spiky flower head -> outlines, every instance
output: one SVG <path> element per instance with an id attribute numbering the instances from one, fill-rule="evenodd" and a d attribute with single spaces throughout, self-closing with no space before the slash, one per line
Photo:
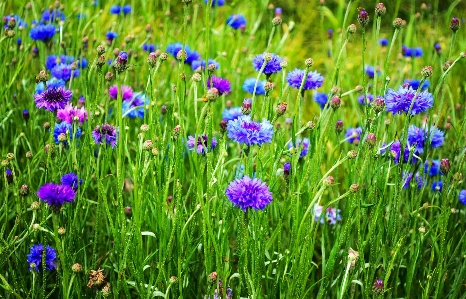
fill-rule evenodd
<path id="1" fill-rule="evenodd" d="M 350 143 L 358 144 L 360 140 L 360 136 L 362 133 L 362 128 L 360 127 L 356 127 L 358 128 L 348 128 L 345 134 L 345 139 Z"/>
<path id="2" fill-rule="evenodd" d="M 245 92 L 252 94 L 254 93 L 254 87 L 256 88 L 255 90 L 255 94 L 258 95 L 264 95 L 265 93 L 265 85 L 266 81 L 257 80 L 257 87 L 256 84 L 256 78 L 249 78 L 245 80 L 242 87 Z"/>
<path id="3" fill-rule="evenodd" d="M 233 14 L 228 17 L 226 21 L 226 24 L 234 29 L 245 28 L 245 27 L 247 23 L 246 19 L 243 15 L 239 14 Z"/>
<path id="4" fill-rule="evenodd" d="M 441 174 L 447 175 L 450 171 L 451 167 L 450 162 L 448 158 L 445 158 L 441 160 L 440 165 L 440 171 L 443 173 Z"/>
<path id="5" fill-rule="evenodd" d="M 425 66 L 421 71 L 421 75 L 425 78 L 431 77 L 433 73 L 433 68 L 430 66 Z"/>
<path id="6" fill-rule="evenodd" d="M 274 131 L 273 126 L 268 120 L 263 120 L 263 122 L 256 122 L 250 119 L 252 118 L 246 115 L 238 118 L 232 121 L 229 121 L 227 127 L 228 133 L 228 137 L 233 140 L 241 144 L 245 144 L 249 146 L 254 145 L 261 145 L 265 143 L 271 143 Z"/>
<path id="7" fill-rule="evenodd" d="M 374 284 L 372 288 L 373 291 L 376 296 L 381 296 L 383 294 L 384 290 L 384 285 L 383 280 L 379 279 L 377 279 L 374 283 Z"/>
<path id="8" fill-rule="evenodd" d="M 464 205 L 466 205 L 466 190 L 461 190 L 459 194 L 459 201 Z"/>
<path id="9" fill-rule="evenodd" d="M 400 86 L 398 90 L 389 89 L 385 96 L 386 111 L 391 113 L 396 114 L 408 113 L 411 106 L 412 105 L 411 115 L 415 115 L 426 111 L 433 106 L 433 95 L 426 90 L 419 93 L 416 99 L 414 99 L 416 92 L 414 89 L 409 86 Z M 415 102 L 412 104 L 413 100 Z"/>
<path id="10" fill-rule="evenodd" d="M 209 150 L 208 146 L 209 140 L 208 136 L 204 134 L 203 134 L 197 137 L 197 147 L 196 144 L 196 136 L 188 136 L 188 139 L 187 144 L 189 149 L 192 150 L 196 149 L 197 154 L 206 154 Z M 213 150 L 216 146 L 217 145 L 217 141 L 215 137 L 213 137 L 211 143 L 210 150 Z"/>
<path id="11" fill-rule="evenodd" d="M 272 200 L 272 194 L 269 190 L 269 188 L 266 183 L 257 178 L 252 179 L 248 176 L 244 176 L 240 179 L 236 179 L 230 183 L 226 190 L 226 195 L 229 200 L 237 207 L 241 208 L 245 212 L 249 209 L 259 210 L 263 210 Z"/>
<path id="12" fill-rule="evenodd" d="M 115 127 L 108 124 L 104 124 L 101 126 L 96 126 L 92 133 L 92 136 L 96 144 L 105 144 L 109 145 L 113 148 L 116 146 L 118 137 L 118 131 Z"/>
<path id="13" fill-rule="evenodd" d="M 269 53 L 262 53 L 264 54 L 257 55 L 253 60 L 253 67 L 254 67 L 256 71 L 260 71 L 264 62 L 266 63 L 263 72 L 266 76 L 269 76 L 282 70 L 281 64 L 282 60 L 278 55 Z"/>
<path id="14" fill-rule="evenodd" d="M 31 245 L 30 252 L 27 256 L 27 260 L 29 267 L 29 271 L 38 271 L 38 272 L 43 270 L 43 263 L 44 247 L 42 244 Z M 57 261 L 56 250 L 48 245 L 45 248 L 45 270 L 51 271 L 57 269 Z"/>
<path id="15" fill-rule="evenodd" d="M 70 203 L 74 201 L 76 195 L 74 190 L 70 186 L 66 185 L 59 185 L 52 183 L 47 183 L 40 187 L 37 193 L 37 195 L 41 200 L 46 202 L 53 211 L 58 211 L 62 205 L 68 202 Z"/>
<path id="16" fill-rule="evenodd" d="M 207 87 L 209 88 L 213 87 L 217 89 L 220 95 L 226 95 L 230 93 L 231 93 L 231 86 L 230 82 L 226 79 L 224 78 L 218 77 L 214 75 L 214 76 L 211 77 L 211 80 L 207 80 Z"/>
<path id="17" fill-rule="evenodd" d="M 38 40 L 42 41 L 46 43 L 50 41 L 55 34 L 56 30 L 55 26 L 51 24 L 47 24 L 43 25 L 41 24 L 31 29 L 29 36 L 34 40 Z"/>
<path id="18" fill-rule="evenodd" d="M 316 89 L 322 86 L 324 79 L 317 71 L 310 71 L 312 72 L 308 72 L 307 77 L 305 81 L 303 86 L 303 90 L 307 90 Z M 287 77 L 287 81 L 290 86 L 297 89 L 300 89 L 303 78 L 305 74 L 305 70 L 297 69 L 296 67 L 296 69 L 288 73 Z"/>
<path id="19" fill-rule="evenodd" d="M 357 28 L 355 24 L 350 24 L 347 29 L 347 32 L 350 34 L 354 34 L 356 32 Z"/>

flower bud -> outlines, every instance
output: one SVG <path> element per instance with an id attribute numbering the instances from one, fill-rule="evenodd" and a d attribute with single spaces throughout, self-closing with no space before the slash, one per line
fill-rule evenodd
<path id="1" fill-rule="evenodd" d="M 96 50 L 98 55 L 99 55 L 99 56 L 104 54 L 106 51 L 106 50 L 105 46 L 101 45 L 99 45 Z"/>
<path id="2" fill-rule="evenodd" d="M 180 125 L 176 125 L 174 128 L 173 133 L 173 138 L 176 139 L 177 139 L 179 135 L 181 130 L 181 126 Z"/>
<path id="3" fill-rule="evenodd" d="M 202 78 L 201 76 L 202 75 L 198 73 L 194 73 L 192 77 L 192 80 L 195 82 L 200 82 Z"/>
<path id="4" fill-rule="evenodd" d="M 126 206 L 124 209 L 124 213 L 127 218 L 131 218 L 132 216 L 132 208 L 130 206 Z"/>
<path id="5" fill-rule="evenodd" d="M 369 133 L 366 138 L 366 143 L 371 149 L 374 145 L 375 147 L 376 141 L 376 137 L 373 133 Z"/>
<path id="6" fill-rule="evenodd" d="M 19 191 L 19 194 L 24 197 L 25 195 L 26 197 L 29 193 L 29 187 L 26 185 L 22 185 Z"/>
<path id="7" fill-rule="evenodd" d="M 380 17 L 381 16 L 383 16 L 386 12 L 386 8 L 384 4 L 382 3 L 378 3 L 375 8 L 376 15 Z"/>
<path id="8" fill-rule="evenodd" d="M 361 25 L 361 26 L 365 27 L 369 22 L 369 15 L 365 9 L 360 7 L 358 17 L 358 21 Z"/>
<path id="9" fill-rule="evenodd" d="M 285 114 L 287 108 L 287 104 L 286 102 L 282 102 L 278 104 L 276 110 L 275 110 L 277 117 L 279 117 L 283 115 L 284 114 Z"/>
<path id="10" fill-rule="evenodd" d="M 278 26 L 282 24 L 282 18 L 279 16 L 277 16 L 273 18 L 272 21 L 272 25 L 274 26 Z"/>
<path id="11" fill-rule="evenodd" d="M 355 24 L 352 24 L 348 26 L 347 31 L 349 34 L 354 34 L 356 32 L 357 28 Z"/>
<path id="12" fill-rule="evenodd" d="M 100 68 L 105 65 L 106 61 L 106 59 L 104 55 L 100 55 L 97 59 L 96 61 L 96 65 L 99 69 Z"/>
<path id="13" fill-rule="evenodd" d="M 271 82 L 267 81 L 264 85 L 264 89 L 266 92 L 267 93 L 268 93 L 273 90 L 274 86 L 275 85 Z"/>
<path id="14" fill-rule="evenodd" d="M 447 63 L 446 61 L 443 65 L 443 71 L 445 72 L 450 68 L 451 64 L 448 60 Z"/>
<path id="15" fill-rule="evenodd" d="M 249 115 L 251 113 L 252 109 L 252 100 L 248 98 L 246 98 L 245 100 L 244 98 L 242 105 L 241 110 L 244 115 Z"/>
<path id="16" fill-rule="evenodd" d="M 347 157 L 350 159 L 355 159 L 357 156 L 357 152 L 355 150 L 351 150 L 347 153 Z"/>
<path id="17" fill-rule="evenodd" d="M 350 192 L 353 193 L 357 193 L 359 190 L 359 185 L 357 184 L 352 184 L 350 187 Z"/>
<path id="18" fill-rule="evenodd" d="M 160 56 L 161 61 L 164 61 L 168 59 L 168 54 L 166 53 L 161 53 Z"/>
<path id="19" fill-rule="evenodd" d="M 440 163 L 440 170 L 442 174 L 447 175 L 450 171 L 451 167 L 450 162 L 448 158 L 444 158 L 446 159 L 442 159 Z"/>
<path id="20" fill-rule="evenodd" d="M 283 69 L 287 68 L 288 64 L 288 62 L 284 60 L 280 63 L 280 65 Z"/>
<path id="21" fill-rule="evenodd" d="M 341 101 L 339 97 L 338 96 L 334 96 L 334 98 L 333 96 L 330 102 L 330 106 L 335 110 L 337 110 L 341 105 Z"/>
<path id="22" fill-rule="evenodd" d="M 326 177 L 323 181 L 323 185 L 327 187 L 333 185 L 334 183 L 334 178 L 331 176 Z"/>
<path id="23" fill-rule="evenodd" d="M 207 90 L 206 96 L 207 100 L 211 101 L 215 101 L 219 96 L 219 92 L 217 88 L 213 87 Z"/>
<path id="24" fill-rule="evenodd" d="M 113 80 L 114 78 L 114 74 L 111 72 L 107 72 L 105 76 L 105 80 L 109 82 Z"/>
<path id="25" fill-rule="evenodd" d="M 401 28 L 403 24 L 403 20 L 400 18 L 396 18 L 393 22 L 393 27 L 397 29 L 400 29 Z"/>
<path id="26" fill-rule="evenodd" d="M 383 294 L 384 290 L 384 285 L 383 280 L 379 279 L 377 279 L 374 284 L 372 288 L 373 291 L 376 296 L 381 296 Z"/>
<path id="27" fill-rule="evenodd" d="M 450 23 L 450 27 L 453 32 L 456 32 L 460 27 L 460 23 L 458 18 L 457 17 L 453 17 Z"/>
<path id="28" fill-rule="evenodd" d="M 157 58 L 158 58 L 156 53 L 155 52 L 151 52 L 148 57 L 147 61 L 150 67 L 154 67 L 155 66 L 157 62 Z"/>
<path id="29" fill-rule="evenodd" d="M 143 150 L 150 151 L 151 151 L 153 147 L 153 143 L 152 140 L 148 140 L 144 141 L 142 148 L 143 146 Z"/>
<path id="30" fill-rule="evenodd" d="M 385 108 L 385 103 L 384 98 L 380 97 L 377 97 L 371 104 L 372 107 L 375 113 L 379 113 L 383 111 Z"/>
<path id="31" fill-rule="evenodd" d="M 312 121 L 310 121 L 306 123 L 306 127 L 311 130 L 313 130 L 315 127 L 315 123 Z"/>
<path id="32" fill-rule="evenodd" d="M 341 120 L 337 120 L 335 124 L 335 130 L 337 134 L 340 134 L 343 130 L 343 122 Z"/>
<path id="33" fill-rule="evenodd" d="M 360 85 L 358 85 L 355 87 L 355 91 L 361 93 L 364 89 L 364 87 Z"/>
<path id="34" fill-rule="evenodd" d="M 36 77 L 36 83 L 45 82 L 48 80 L 49 76 L 45 70 L 41 70 L 43 71 L 40 71 L 38 75 Z"/>
<path id="35" fill-rule="evenodd" d="M 40 208 L 40 203 L 36 201 L 34 201 L 33 203 L 32 201 L 31 208 L 30 206 L 31 210 L 35 211 L 33 210 L 39 210 Z"/>
<path id="36" fill-rule="evenodd" d="M 272 60 L 272 54 L 270 53 L 265 53 L 263 57 L 265 62 L 268 62 Z"/>
<path id="37" fill-rule="evenodd" d="M 314 62 L 312 58 L 307 58 L 305 61 L 305 65 L 307 68 L 311 68 L 313 66 Z"/>
<path id="38" fill-rule="evenodd" d="M 62 227 L 58 228 L 58 231 L 57 231 L 59 235 L 64 235 L 66 233 L 66 229 Z"/>
<path id="39" fill-rule="evenodd" d="M 433 72 L 433 68 L 430 66 L 426 66 L 421 70 L 421 74 L 424 78 L 428 78 L 432 76 Z"/>
<path id="40" fill-rule="evenodd" d="M 224 133 L 226 132 L 228 122 L 224 119 L 223 118 L 219 125 L 220 129 L 221 132 Z"/>
<path id="41" fill-rule="evenodd" d="M 209 274 L 207 279 L 210 284 L 212 284 L 217 281 L 218 276 L 217 272 L 213 272 Z"/>

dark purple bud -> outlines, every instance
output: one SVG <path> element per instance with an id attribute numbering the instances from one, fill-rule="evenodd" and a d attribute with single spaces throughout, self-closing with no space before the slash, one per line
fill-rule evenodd
<path id="1" fill-rule="evenodd" d="M 365 9 L 363 8 L 359 8 L 358 21 L 361 25 L 362 26 L 364 27 L 368 24 L 369 20 L 369 15 Z"/>
<path id="2" fill-rule="evenodd" d="M 460 23 L 458 18 L 457 17 L 453 17 L 450 24 L 450 27 L 453 32 L 456 32 L 460 27 Z"/>
<path id="3" fill-rule="evenodd" d="M 448 158 L 444 158 L 446 159 L 442 159 L 440 163 L 440 171 L 445 175 L 447 175 L 450 171 L 451 167 L 450 162 Z"/>
<path id="4" fill-rule="evenodd" d="M 343 130 L 343 122 L 341 120 L 337 120 L 336 124 L 335 125 L 335 130 L 337 134 L 340 134 Z"/>
<path id="5" fill-rule="evenodd" d="M 29 111 L 26 109 L 24 110 L 23 111 L 23 119 L 26 121 L 28 121 L 30 117 Z"/>

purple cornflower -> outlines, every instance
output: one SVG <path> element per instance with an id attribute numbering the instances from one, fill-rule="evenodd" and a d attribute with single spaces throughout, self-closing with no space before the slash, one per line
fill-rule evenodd
<path id="1" fill-rule="evenodd" d="M 61 178 L 61 182 L 63 186 L 64 185 L 71 187 L 75 191 L 77 190 L 79 185 L 82 184 L 82 179 L 79 179 L 77 175 L 75 173 L 71 172 L 71 173 L 64 174 Z"/>
<path id="2" fill-rule="evenodd" d="M 118 35 L 116 32 L 108 31 L 106 34 L 106 36 L 107 40 L 112 41 L 119 36 Z"/>
<path id="3" fill-rule="evenodd" d="M 43 269 L 42 265 L 43 259 L 44 247 L 42 244 L 31 245 L 30 252 L 27 256 L 27 260 L 29 268 L 29 271 L 42 271 Z M 48 245 L 47 245 L 45 249 L 45 269 L 50 271 L 57 268 L 57 259 L 56 250 Z"/>
<path id="4" fill-rule="evenodd" d="M 221 96 L 224 94 L 226 95 L 230 93 L 231 92 L 230 83 L 228 80 L 214 75 L 211 79 L 207 81 L 207 87 L 210 88 L 211 88 L 211 84 L 212 82 L 212 87 L 216 88 Z"/>
<path id="5" fill-rule="evenodd" d="M 34 40 L 42 40 L 40 41 L 46 42 L 50 41 L 54 35 L 56 30 L 54 25 L 48 24 L 46 25 L 38 25 L 35 27 L 31 29 L 30 34 L 29 36 Z"/>
<path id="6" fill-rule="evenodd" d="M 431 126 L 429 131 L 426 130 L 426 136 L 428 136 L 430 132 L 430 139 L 429 137 L 431 147 L 433 148 L 437 148 L 441 146 L 443 146 L 444 140 L 444 132 L 440 130 L 436 127 L 435 126 Z"/>
<path id="7" fill-rule="evenodd" d="M 309 138 L 305 138 L 303 139 L 300 138 L 296 139 L 296 144 L 295 148 L 296 148 L 300 149 L 301 147 L 300 158 L 306 157 L 305 156 L 307 155 L 309 148 L 310 141 Z M 288 142 L 288 147 L 289 149 L 293 147 L 293 145 L 291 141 L 289 144 Z"/>
<path id="8" fill-rule="evenodd" d="M 13 177 L 14 179 L 13 173 L 10 169 L 6 169 L 5 174 L 6 178 L 8 182 L 8 184 L 11 184 L 13 181 Z"/>
<path id="9" fill-rule="evenodd" d="M 73 70 L 71 66 L 71 65 L 61 63 L 54 66 L 51 71 L 52 74 L 54 78 L 65 80 L 63 81 L 68 81 L 72 78 L 70 76 L 77 77 L 81 74 L 80 73 L 79 69 L 77 69 Z"/>
<path id="10" fill-rule="evenodd" d="M 59 109 L 63 109 L 70 100 L 72 96 L 72 92 L 68 90 L 63 87 L 57 87 L 59 88 L 48 89 L 43 92 L 39 94 L 34 95 L 36 106 L 38 109 L 43 108 L 52 112 L 54 112 Z"/>
<path id="11" fill-rule="evenodd" d="M 324 79 L 324 77 L 320 75 L 317 71 L 312 71 L 310 72 L 309 72 L 303 86 L 303 90 L 307 90 L 316 89 L 322 86 Z M 301 85 L 305 72 L 304 70 L 298 69 L 296 67 L 296 69 L 288 73 L 287 77 L 287 81 L 290 86 L 294 88 L 298 89 L 302 86 Z"/>
<path id="12" fill-rule="evenodd" d="M 416 145 L 416 151 L 423 154 L 425 143 L 430 134 L 429 142 L 432 148 L 436 148 L 442 146 L 444 141 L 444 133 L 435 126 L 431 126 L 430 130 L 419 128 L 413 125 L 410 125 L 408 131 L 408 141 L 410 146 Z"/>
<path id="13" fill-rule="evenodd" d="M 130 101 L 132 100 L 134 95 L 132 90 L 131 87 L 122 85 L 122 99 L 125 101 Z M 109 88 L 109 95 L 111 98 L 116 100 L 118 97 L 118 86 L 116 85 L 114 85 Z"/>
<path id="14" fill-rule="evenodd" d="M 144 113 L 145 105 L 149 105 L 150 103 L 149 98 L 144 94 L 140 93 L 136 93 L 132 99 L 130 100 L 124 100 L 122 104 L 122 112 L 124 116 L 129 116 L 127 117 L 134 118 L 138 117 L 140 118 L 144 118 Z M 139 108 L 134 108 L 137 107 Z"/>
<path id="15" fill-rule="evenodd" d="M 435 176 L 439 174 L 440 172 L 440 161 L 438 160 L 430 160 L 432 161 L 427 161 L 425 162 L 424 171 L 425 174 L 429 173 L 429 176 Z M 430 167 L 430 171 L 429 169 Z"/>
<path id="16" fill-rule="evenodd" d="M 321 109 L 324 109 L 326 104 L 327 104 L 328 99 L 328 95 L 324 93 L 316 92 L 315 92 L 313 96 L 314 101 L 318 104 Z"/>
<path id="17" fill-rule="evenodd" d="M 245 28 L 245 27 L 247 23 L 246 19 L 243 15 L 239 14 L 234 14 L 230 16 L 229 16 L 226 22 L 227 26 L 229 26 L 235 29 L 241 28 Z"/>
<path id="18" fill-rule="evenodd" d="M 375 73 L 375 68 L 372 66 L 366 66 L 364 70 L 365 70 L 365 72 L 371 80 L 372 78 L 373 80 Z M 381 73 L 379 72 L 381 71 L 377 71 L 377 74 Z"/>
<path id="19" fill-rule="evenodd" d="M 56 22 L 65 20 L 65 14 L 58 9 L 56 9 L 51 11 L 47 9 L 43 11 L 42 17 L 42 21 L 43 23 L 52 22 Z"/>
<path id="20" fill-rule="evenodd" d="M 395 164 L 398 164 L 400 159 L 401 151 L 401 144 L 399 140 L 397 140 L 391 144 L 390 149 L 390 154 L 394 159 Z M 407 163 L 410 155 L 410 151 L 408 146 L 406 146 L 404 152 L 403 162 Z M 410 161 L 413 164 L 417 163 L 418 158 L 416 156 L 420 153 L 416 150 L 415 150 L 412 157 Z"/>
<path id="21" fill-rule="evenodd" d="M 259 179 L 256 178 L 252 179 L 248 176 L 244 176 L 240 179 L 236 179 L 230 183 L 226 190 L 226 195 L 231 202 L 236 206 L 240 208 L 246 212 L 248 208 L 252 208 L 255 210 L 263 210 L 272 200 L 272 194 L 269 190 L 268 186 L 263 182 Z"/>
<path id="22" fill-rule="evenodd" d="M 465 191 L 464 189 L 460 191 L 459 196 L 459 201 L 464 205 L 466 205 L 466 189 Z"/>
<path id="23" fill-rule="evenodd" d="M 346 141 L 352 144 L 358 144 L 360 140 L 360 137 L 362 133 L 362 128 L 360 127 L 356 127 L 358 128 L 348 128 L 345 134 L 345 137 Z"/>
<path id="24" fill-rule="evenodd" d="M 263 72 L 267 77 L 282 70 L 281 64 L 282 60 L 278 55 L 274 54 L 266 53 L 262 53 L 264 54 L 257 55 L 253 60 L 253 66 L 256 71 L 260 71 L 264 62 L 264 56 L 267 55 L 271 55 L 271 60 L 267 62 L 263 71 Z"/>
<path id="25" fill-rule="evenodd" d="M 252 94 L 254 93 L 254 85 L 255 87 L 256 78 L 249 78 L 245 80 L 242 87 L 245 92 Z M 265 93 L 265 88 L 264 90 L 265 82 L 267 81 L 260 81 L 260 79 L 257 83 L 256 90 L 256 95 L 264 95 Z"/>
<path id="26" fill-rule="evenodd" d="M 442 181 L 437 181 L 432 183 L 432 191 L 436 192 L 440 192 L 442 191 L 443 183 Z"/>
<path id="27" fill-rule="evenodd" d="M 370 94 L 367 94 L 366 99 L 366 101 L 364 101 L 364 94 L 362 94 L 358 97 L 358 101 L 361 105 L 365 105 L 371 103 L 374 99 L 374 95 Z"/>
<path id="28" fill-rule="evenodd" d="M 55 143 L 58 144 L 60 143 L 59 137 L 62 133 L 63 134 L 68 137 L 68 133 L 69 134 L 70 142 L 75 136 L 75 138 L 79 138 L 82 134 L 81 128 L 79 126 L 76 130 L 76 132 L 74 132 L 72 123 L 71 125 L 65 122 L 63 122 L 59 124 L 56 123 L 54 127 L 54 132 L 53 134 Z M 67 140 L 63 143 L 67 144 Z"/>
<path id="29" fill-rule="evenodd" d="M 313 211 L 314 218 L 316 222 L 320 222 L 323 225 L 326 220 L 329 224 L 334 225 L 338 222 L 341 221 L 341 214 L 340 216 L 341 209 L 331 208 L 330 207 L 326 209 L 326 212 L 323 216 L 323 206 L 320 206 L 317 202 L 314 206 Z"/>
<path id="30" fill-rule="evenodd" d="M 208 136 L 204 134 L 202 135 L 197 137 L 197 143 L 196 152 L 199 154 L 205 154 L 208 150 Z M 196 137 L 194 136 L 188 136 L 188 142 L 187 140 L 188 148 L 193 151 L 196 145 Z M 217 141 L 215 137 L 213 137 L 210 149 L 212 150 L 216 147 L 217 143 Z"/>
<path id="31" fill-rule="evenodd" d="M 289 175 L 291 172 L 291 164 L 290 162 L 286 162 L 285 164 L 284 162 L 283 169 L 285 175 Z"/>
<path id="32" fill-rule="evenodd" d="M 410 86 L 406 87 L 400 86 L 398 90 L 389 89 L 385 96 L 386 111 L 395 114 L 408 113 L 412 102 L 416 93 L 416 91 Z M 433 106 L 433 95 L 427 91 L 421 91 L 415 100 L 411 111 L 411 115 L 415 115 L 424 112 Z"/>
<path id="33" fill-rule="evenodd" d="M 405 79 L 404 82 L 404 84 L 409 84 L 409 86 L 411 86 L 413 90 L 417 90 L 420 84 L 420 80 L 413 79 L 411 80 L 409 79 Z M 422 86 L 421 90 L 424 90 L 430 87 L 430 84 L 429 80 L 425 80 Z"/>
<path id="34" fill-rule="evenodd" d="M 229 138 L 241 144 L 252 145 L 261 145 L 265 143 L 271 143 L 274 131 L 273 126 L 268 120 L 264 120 L 262 123 L 253 121 L 251 120 L 250 116 L 243 116 L 228 122 L 227 129 Z"/>
<path id="35" fill-rule="evenodd" d="M 191 50 L 189 46 L 185 45 L 184 51 L 185 51 L 187 55 L 186 59 L 183 63 L 191 65 L 194 61 L 198 60 L 201 56 L 197 51 Z M 177 57 L 178 52 L 182 50 L 183 48 L 183 44 L 179 42 L 171 44 L 169 44 L 166 49 L 166 52 L 170 54 L 175 58 Z"/>
<path id="36" fill-rule="evenodd" d="M 212 0 L 212 7 L 218 6 L 221 7 L 219 6 L 224 6 L 225 2 L 225 0 Z M 210 0 L 204 0 L 205 4 L 208 4 Z"/>
<path id="37" fill-rule="evenodd" d="M 37 193 L 37 195 L 41 200 L 46 202 L 51 208 L 59 208 L 68 201 L 70 203 L 74 201 L 75 197 L 75 191 L 70 186 L 64 185 L 59 185 L 52 183 L 47 183 L 40 187 Z"/>
<path id="38" fill-rule="evenodd" d="M 131 5 L 130 4 L 126 4 L 128 5 L 123 6 L 122 10 L 124 14 L 128 14 L 131 13 L 132 9 Z"/>
<path id="39" fill-rule="evenodd" d="M 68 103 L 63 109 L 58 109 L 57 112 L 57 118 L 64 122 L 69 123 L 67 124 L 72 124 L 75 117 L 77 117 L 77 121 L 78 119 L 80 126 L 85 121 L 87 121 L 88 117 L 88 113 L 84 107 L 79 108 L 77 107 L 73 107 L 72 103 Z"/>
<path id="40" fill-rule="evenodd" d="M 230 121 L 235 120 L 240 117 L 243 116 L 242 109 L 241 107 L 232 107 L 234 108 L 226 109 L 224 110 L 222 114 L 222 119 L 226 120 L 227 122 Z"/>
<path id="41" fill-rule="evenodd" d="M 380 46 L 381 45 L 383 47 L 384 47 L 388 46 L 389 42 L 388 39 L 384 38 L 378 40 Z"/>
<path id="42" fill-rule="evenodd" d="M 104 144 L 111 145 L 113 149 L 116 146 L 118 137 L 118 131 L 115 127 L 108 124 L 103 124 L 102 126 L 98 126 L 93 130 L 92 135 L 96 144 Z"/>
<path id="43" fill-rule="evenodd" d="M 155 46 L 154 44 L 150 44 L 144 43 L 143 46 L 143 51 L 148 52 L 150 53 L 155 51 Z"/>
<path id="44" fill-rule="evenodd" d="M 191 65 L 193 71 L 200 71 L 205 70 L 206 62 L 205 60 L 194 60 Z M 220 68 L 220 64 L 214 60 L 212 59 L 208 59 L 208 66 L 212 64 L 215 65 L 216 69 L 218 69 Z"/>
<path id="45" fill-rule="evenodd" d="M 410 186 L 411 181 L 413 177 L 413 173 L 409 173 L 405 172 L 403 175 L 403 188 L 409 188 Z M 418 189 L 421 189 L 423 185 L 423 178 L 417 173 L 416 172 L 415 178 L 415 182 L 417 186 Z"/>
<path id="46" fill-rule="evenodd" d="M 404 44 L 402 47 L 402 52 L 403 56 L 408 57 L 421 57 L 423 56 L 423 52 L 422 48 L 419 47 L 413 48 L 406 47 Z"/>
<path id="47" fill-rule="evenodd" d="M 110 7 L 110 13 L 113 14 L 118 14 L 116 15 L 120 14 L 121 10 L 121 7 L 118 5 L 114 5 Z"/>

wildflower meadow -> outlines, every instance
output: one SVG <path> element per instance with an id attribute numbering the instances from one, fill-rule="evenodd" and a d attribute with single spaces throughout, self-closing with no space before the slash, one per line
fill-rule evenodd
<path id="1" fill-rule="evenodd" d="M 83 0 L 42 1 L 8 0 L 0 2 L 3 30 L 0 40 L 0 133 L 2 177 L 0 184 L 0 298 L 319 298 L 466 298 L 466 185 L 464 181 L 466 144 L 466 50 L 464 1 L 427 1 L 297 0 L 129 0 L 125 1 Z"/>

